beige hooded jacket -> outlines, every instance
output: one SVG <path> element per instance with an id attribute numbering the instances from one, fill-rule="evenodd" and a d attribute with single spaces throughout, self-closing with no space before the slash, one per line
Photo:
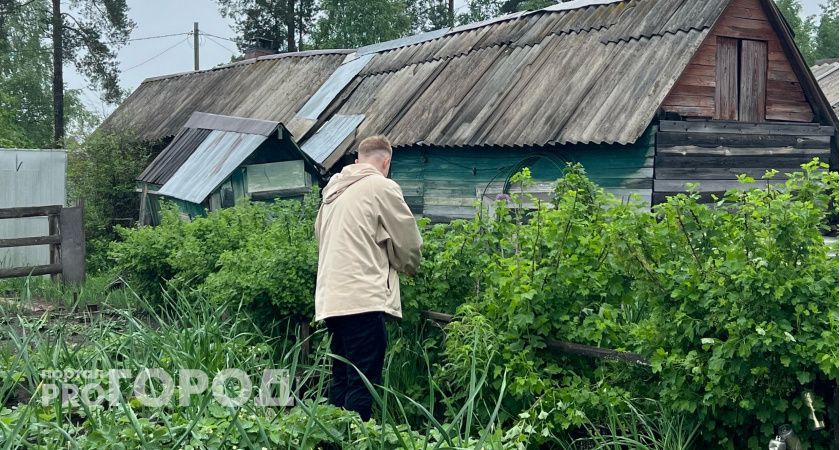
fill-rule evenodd
<path id="1" fill-rule="evenodd" d="M 332 177 L 322 194 L 323 199 L 315 224 L 315 234 L 319 244 L 319 257 L 315 301 L 316 320 L 360 313 L 381 311 L 398 318 L 402 317 L 398 272 L 413 274 L 420 264 L 422 240 L 414 217 L 405 202 L 399 185 L 382 174 L 370 164 L 352 164 Z"/>

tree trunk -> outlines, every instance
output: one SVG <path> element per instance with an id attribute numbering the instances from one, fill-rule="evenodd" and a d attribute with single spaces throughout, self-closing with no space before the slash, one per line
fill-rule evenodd
<path id="1" fill-rule="evenodd" d="M 53 74 L 53 86 L 54 132 L 53 144 L 55 148 L 63 148 L 65 133 L 64 126 L 64 97 L 63 74 L 63 22 L 61 12 L 61 0 L 52 0 L 52 36 L 54 73 Z"/>
<path id="2" fill-rule="evenodd" d="M 295 15 L 297 20 L 297 32 L 298 34 L 297 49 L 300 50 L 302 49 L 304 44 L 303 41 L 304 36 L 303 11 L 303 5 L 301 5 L 301 13 Z"/>
<path id="3" fill-rule="evenodd" d="M 287 51 L 292 52 L 297 51 L 295 26 L 296 22 L 295 7 L 295 0 L 287 0 L 286 18 L 287 30 Z"/>

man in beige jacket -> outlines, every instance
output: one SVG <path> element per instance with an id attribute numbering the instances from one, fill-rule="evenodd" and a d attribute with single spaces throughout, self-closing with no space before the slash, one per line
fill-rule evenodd
<path id="1" fill-rule="evenodd" d="M 331 351 L 351 362 L 356 368 L 334 359 L 329 397 L 330 403 L 359 413 L 363 420 L 369 420 L 371 413 L 372 397 L 359 374 L 358 370 L 373 384 L 380 383 L 387 341 L 385 315 L 402 318 L 398 272 L 413 274 L 420 264 L 422 241 L 414 217 L 405 202 L 400 187 L 387 177 L 390 167 L 392 148 L 386 137 L 376 136 L 360 142 L 357 161 L 332 177 L 322 193 L 322 203 L 315 225 L 315 233 L 319 243 L 319 257 L 315 301 L 316 320 L 324 320 L 332 336 Z"/>

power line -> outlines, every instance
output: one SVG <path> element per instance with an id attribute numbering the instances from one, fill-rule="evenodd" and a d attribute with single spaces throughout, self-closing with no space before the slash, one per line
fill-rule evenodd
<path id="1" fill-rule="evenodd" d="M 203 36 L 207 38 L 207 39 L 215 44 L 220 47 L 228 51 L 233 55 L 237 55 L 238 53 L 234 51 L 223 45 L 211 37 L 209 36 L 211 35 L 204 34 Z"/>
<path id="2" fill-rule="evenodd" d="M 165 49 L 159 53 L 144 61 L 122 71 L 123 73 L 132 70 L 145 64 L 161 56 L 169 51 L 173 49 L 177 46 L 189 40 L 189 36 L 184 39 L 179 41 L 173 45 Z"/>
<path id="3" fill-rule="evenodd" d="M 204 32 L 200 32 L 200 34 L 204 36 L 208 36 L 220 39 L 229 41 L 234 43 L 238 43 L 239 42 L 234 39 L 232 39 L 216 35 Z"/>
<path id="4" fill-rule="evenodd" d="M 172 37 L 186 35 L 191 35 L 193 32 L 185 32 L 183 33 L 176 33 L 163 35 L 151 36 L 135 38 L 128 39 L 123 42 L 128 42 L 148 40 Z M 123 41 L 111 41 L 110 43 L 117 43 Z"/>

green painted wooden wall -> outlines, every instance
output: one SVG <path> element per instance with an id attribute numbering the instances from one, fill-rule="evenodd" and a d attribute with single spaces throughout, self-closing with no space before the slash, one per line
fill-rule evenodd
<path id="1" fill-rule="evenodd" d="M 414 147 L 394 150 L 390 177 L 399 183 L 413 213 L 441 221 L 456 218 L 469 218 L 475 214 L 475 202 L 484 194 L 484 198 L 494 198 L 507 178 L 518 170 L 524 164 L 531 168 L 533 178 L 547 189 L 550 183 L 560 177 L 567 162 L 581 162 L 592 180 L 621 198 L 636 194 L 649 203 L 652 191 L 654 144 L 652 127 L 633 145 L 574 145 L 531 148 L 452 148 Z"/>

